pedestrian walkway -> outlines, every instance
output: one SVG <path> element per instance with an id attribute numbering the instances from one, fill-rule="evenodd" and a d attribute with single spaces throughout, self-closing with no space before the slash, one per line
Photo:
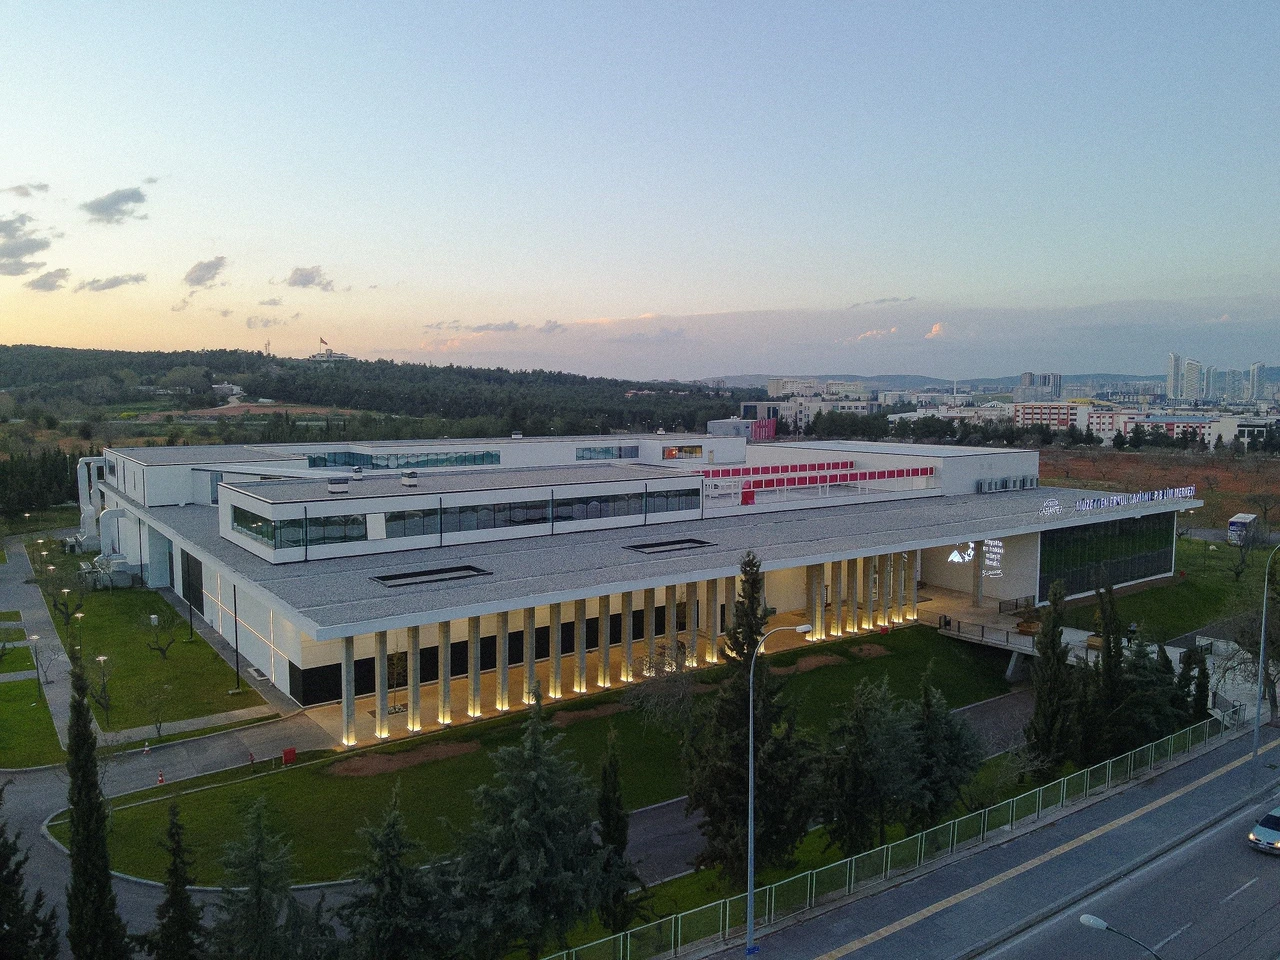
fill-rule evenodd
<path id="1" fill-rule="evenodd" d="M 240 723 L 264 717 L 277 715 L 276 711 L 266 704 L 247 708 L 178 721 L 164 723 L 158 735 L 154 725 L 145 725 L 111 732 L 111 737 L 116 743 L 131 743 L 175 734 L 188 733 Z"/>
<path id="2" fill-rule="evenodd" d="M 49 664 L 40 677 L 42 687 L 61 746 L 66 749 L 66 731 L 69 718 L 71 694 L 70 679 L 71 664 L 65 654 L 40 590 L 33 582 L 35 575 L 27 554 L 23 536 L 10 536 L 3 542 L 8 561 L 0 567 L 0 610 L 19 610 L 33 655 L 43 661 L 48 657 Z M 95 732 L 101 733 L 94 720 Z"/>

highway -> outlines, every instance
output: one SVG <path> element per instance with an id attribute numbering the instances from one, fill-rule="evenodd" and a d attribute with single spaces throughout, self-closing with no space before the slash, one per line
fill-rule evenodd
<path id="1" fill-rule="evenodd" d="M 1257 810 L 1267 808 L 1280 786 L 1274 764 L 1280 761 L 1276 731 L 1268 728 L 1259 764 L 1249 763 L 1250 737 L 1242 736 L 1147 780 L 1001 843 L 947 863 L 926 874 L 793 925 L 762 932 L 761 960 L 902 960 L 966 960 L 970 958 L 1139 957 L 1145 951 L 1115 934 L 1087 929 L 1077 919 L 1088 911 L 1152 945 L 1163 942 L 1163 960 L 1193 957 L 1277 957 L 1280 953 L 1280 860 L 1246 848 L 1243 839 Z M 1220 825 L 1204 826 L 1255 793 L 1256 799 Z M 742 956 L 740 944 L 716 954 L 725 958 Z"/>

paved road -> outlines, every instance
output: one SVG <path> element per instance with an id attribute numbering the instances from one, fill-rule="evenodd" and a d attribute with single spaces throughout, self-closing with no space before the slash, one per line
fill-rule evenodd
<path id="1" fill-rule="evenodd" d="M 1051 914 L 1064 909 L 1064 902 L 1088 894 L 1094 884 L 1105 884 L 1112 873 L 1128 870 L 1153 858 L 1169 840 L 1201 829 L 1216 811 L 1225 811 L 1251 792 L 1251 766 L 1239 758 L 1248 756 L 1250 741 L 1247 735 L 1194 758 L 1154 778 L 1028 832 L 872 896 L 836 908 L 823 915 L 762 937 L 760 956 L 782 960 L 832 960 L 848 956 L 863 960 L 897 960 L 904 957 L 944 960 L 980 955 L 979 945 L 995 941 L 1044 910 Z M 1274 769 L 1262 767 L 1257 780 L 1274 790 L 1280 784 Z M 1090 942 L 1087 949 L 1061 956 L 1097 956 L 1111 945 Z M 1199 907 L 1199 900 L 1182 905 L 1188 920 Z M 1268 745 L 1280 746 L 1276 730 L 1266 731 Z M 717 954 L 726 958 L 740 955 L 741 946 Z M 1274 764 L 1280 757 L 1269 749 L 1263 759 Z"/>
<path id="2" fill-rule="evenodd" d="M 1185 845 L 984 955 L 991 960 L 1050 960 L 1089 956 L 1103 960 L 1141 957 L 1144 951 L 1122 937 L 1085 928 L 1077 920 L 1085 912 L 1101 917 L 1117 929 L 1146 943 L 1167 960 L 1275 959 L 1280 953 L 1280 910 L 1276 909 L 1280 888 L 1280 858 L 1249 849 L 1242 840 L 1261 814 L 1280 804 L 1280 793 L 1271 793 L 1262 804 L 1252 805 Z"/>

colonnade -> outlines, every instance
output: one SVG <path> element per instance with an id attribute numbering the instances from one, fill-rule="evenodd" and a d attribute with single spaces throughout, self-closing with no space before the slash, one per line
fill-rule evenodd
<path id="1" fill-rule="evenodd" d="M 437 662 L 435 722 L 445 727 L 454 721 L 453 683 L 465 679 L 466 716 L 474 718 L 510 710 L 514 698 L 524 705 L 532 702 L 538 667 L 545 666 L 544 698 L 552 701 L 564 698 L 567 686 L 575 695 L 632 682 L 668 669 L 718 663 L 724 634 L 731 628 L 738 577 L 725 577 L 596 597 L 597 646 L 587 650 L 588 598 L 497 613 L 495 620 L 496 667 L 492 690 L 482 689 L 482 633 L 480 616 L 408 628 L 406 646 L 407 730 L 414 733 L 423 729 L 421 659 L 425 630 L 434 631 Z M 807 621 L 813 625 L 810 641 L 834 638 L 914 620 L 918 611 L 917 576 L 919 551 L 837 561 L 805 567 Z M 375 737 L 388 738 L 390 677 L 387 632 L 374 633 Z M 356 744 L 355 637 L 342 638 L 342 742 Z M 454 636 L 466 641 L 466 677 L 452 676 Z M 510 664 L 511 632 L 522 632 L 522 664 Z M 547 627 L 550 642 L 549 656 L 537 659 L 537 628 Z M 572 623 L 572 650 L 562 650 L 562 630 L 565 623 Z M 657 610 L 664 609 L 663 635 L 657 632 Z M 612 629 L 611 617 L 616 605 L 620 618 L 619 630 Z M 517 671 L 517 690 L 512 690 L 512 667 Z M 682 627 L 677 613 L 682 605 L 686 616 Z"/>

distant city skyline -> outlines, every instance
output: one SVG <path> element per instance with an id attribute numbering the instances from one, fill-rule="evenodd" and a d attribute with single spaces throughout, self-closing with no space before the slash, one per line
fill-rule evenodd
<path id="1" fill-rule="evenodd" d="M 0 341 L 125 349 L 264 348 L 299 357 L 328 344 L 357 357 L 560 370 L 644 379 L 837 370 L 979 378 L 1021 369 L 1091 372 L 1099 366 L 1159 372 L 1171 350 L 1226 371 L 1263 359 L 1280 323 L 1280 188 L 1274 175 L 1274 131 L 1280 128 L 1280 68 L 1270 44 L 1280 30 L 1280 6 L 1259 2 L 1228 5 L 821 4 L 784 10 L 727 3 L 523 6 L 482 3 L 383 10 L 319 3 L 293 11 L 266 5 L 104 7 L 52 4 L 11 9 L 1 41 L 11 135 L 0 144 Z"/>

